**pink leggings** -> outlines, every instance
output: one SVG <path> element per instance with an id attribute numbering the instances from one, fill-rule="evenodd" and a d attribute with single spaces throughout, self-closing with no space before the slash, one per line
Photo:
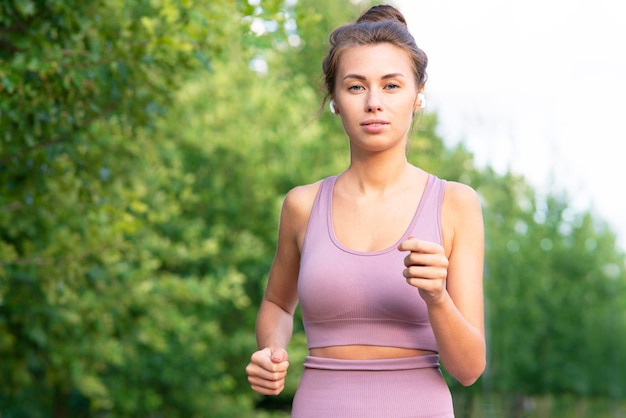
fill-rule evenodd
<path id="1" fill-rule="evenodd" d="M 393 359 L 371 360 L 341 360 L 307 356 L 305 362 L 303 375 L 294 399 L 292 410 L 292 418 L 382 418 L 386 417 L 399 418 L 454 418 L 451 394 L 439 368 L 439 356 L 434 354 L 424 356 Z"/>

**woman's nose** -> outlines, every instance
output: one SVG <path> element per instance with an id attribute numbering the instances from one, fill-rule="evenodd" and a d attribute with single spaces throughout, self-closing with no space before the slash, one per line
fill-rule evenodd
<path id="1" fill-rule="evenodd" d="M 379 94 L 375 92 L 370 92 L 367 97 L 366 104 L 366 112 L 372 112 L 381 111 L 382 109 L 382 102 L 381 98 Z"/>

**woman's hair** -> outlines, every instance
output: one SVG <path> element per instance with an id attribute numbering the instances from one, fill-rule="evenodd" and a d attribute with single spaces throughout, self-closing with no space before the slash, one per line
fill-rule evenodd
<path id="1" fill-rule="evenodd" d="M 410 58 L 418 88 L 422 88 L 427 79 L 426 68 L 428 59 L 426 55 L 417 45 L 413 37 L 408 30 L 406 21 L 400 11 L 389 5 L 377 5 L 368 10 L 353 23 L 338 27 L 330 35 L 329 40 L 330 46 L 329 51 L 322 64 L 325 77 L 326 99 L 333 95 L 335 86 L 338 63 L 343 52 L 348 48 L 356 46 L 372 45 L 383 43 L 389 43 L 398 47 L 405 51 Z"/>

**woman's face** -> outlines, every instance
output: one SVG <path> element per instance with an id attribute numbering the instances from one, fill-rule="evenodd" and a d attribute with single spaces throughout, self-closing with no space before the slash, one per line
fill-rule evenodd
<path id="1" fill-rule="evenodd" d="M 359 46 L 346 49 L 339 60 L 334 96 L 336 108 L 341 117 L 344 128 L 351 142 L 351 146 L 370 152 L 382 151 L 395 146 L 405 147 L 413 116 L 419 105 L 418 98 L 419 89 L 416 83 L 413 69 L 408 55 L 400 48 L 388 43 Z"/>

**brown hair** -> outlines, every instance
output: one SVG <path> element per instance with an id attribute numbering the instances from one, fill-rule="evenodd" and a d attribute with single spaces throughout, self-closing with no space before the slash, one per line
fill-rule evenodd
<path id="1" fill-rule="evenodd" d="M 330 46 L 329 51 L 322 64 L 325 77 L 325 84 L 326 90 L 325 101 L 332 95 L 334 90 L 338 65 L 341 56 L 344 50 L 350 47 L 385 43 L 389 43 L 403 49 L 410 58 L 418 88 L 422 88 L 427 79 L 426 68 L 428 60 L 426 55 L 417 45 L 413 37 L 408 30 L 406 21 L 400 11 L 389 5 L 378 5 L 372 7 L 359 17 L 356 22 L 338 27 L 330 35 L 329 40 Z"/>

